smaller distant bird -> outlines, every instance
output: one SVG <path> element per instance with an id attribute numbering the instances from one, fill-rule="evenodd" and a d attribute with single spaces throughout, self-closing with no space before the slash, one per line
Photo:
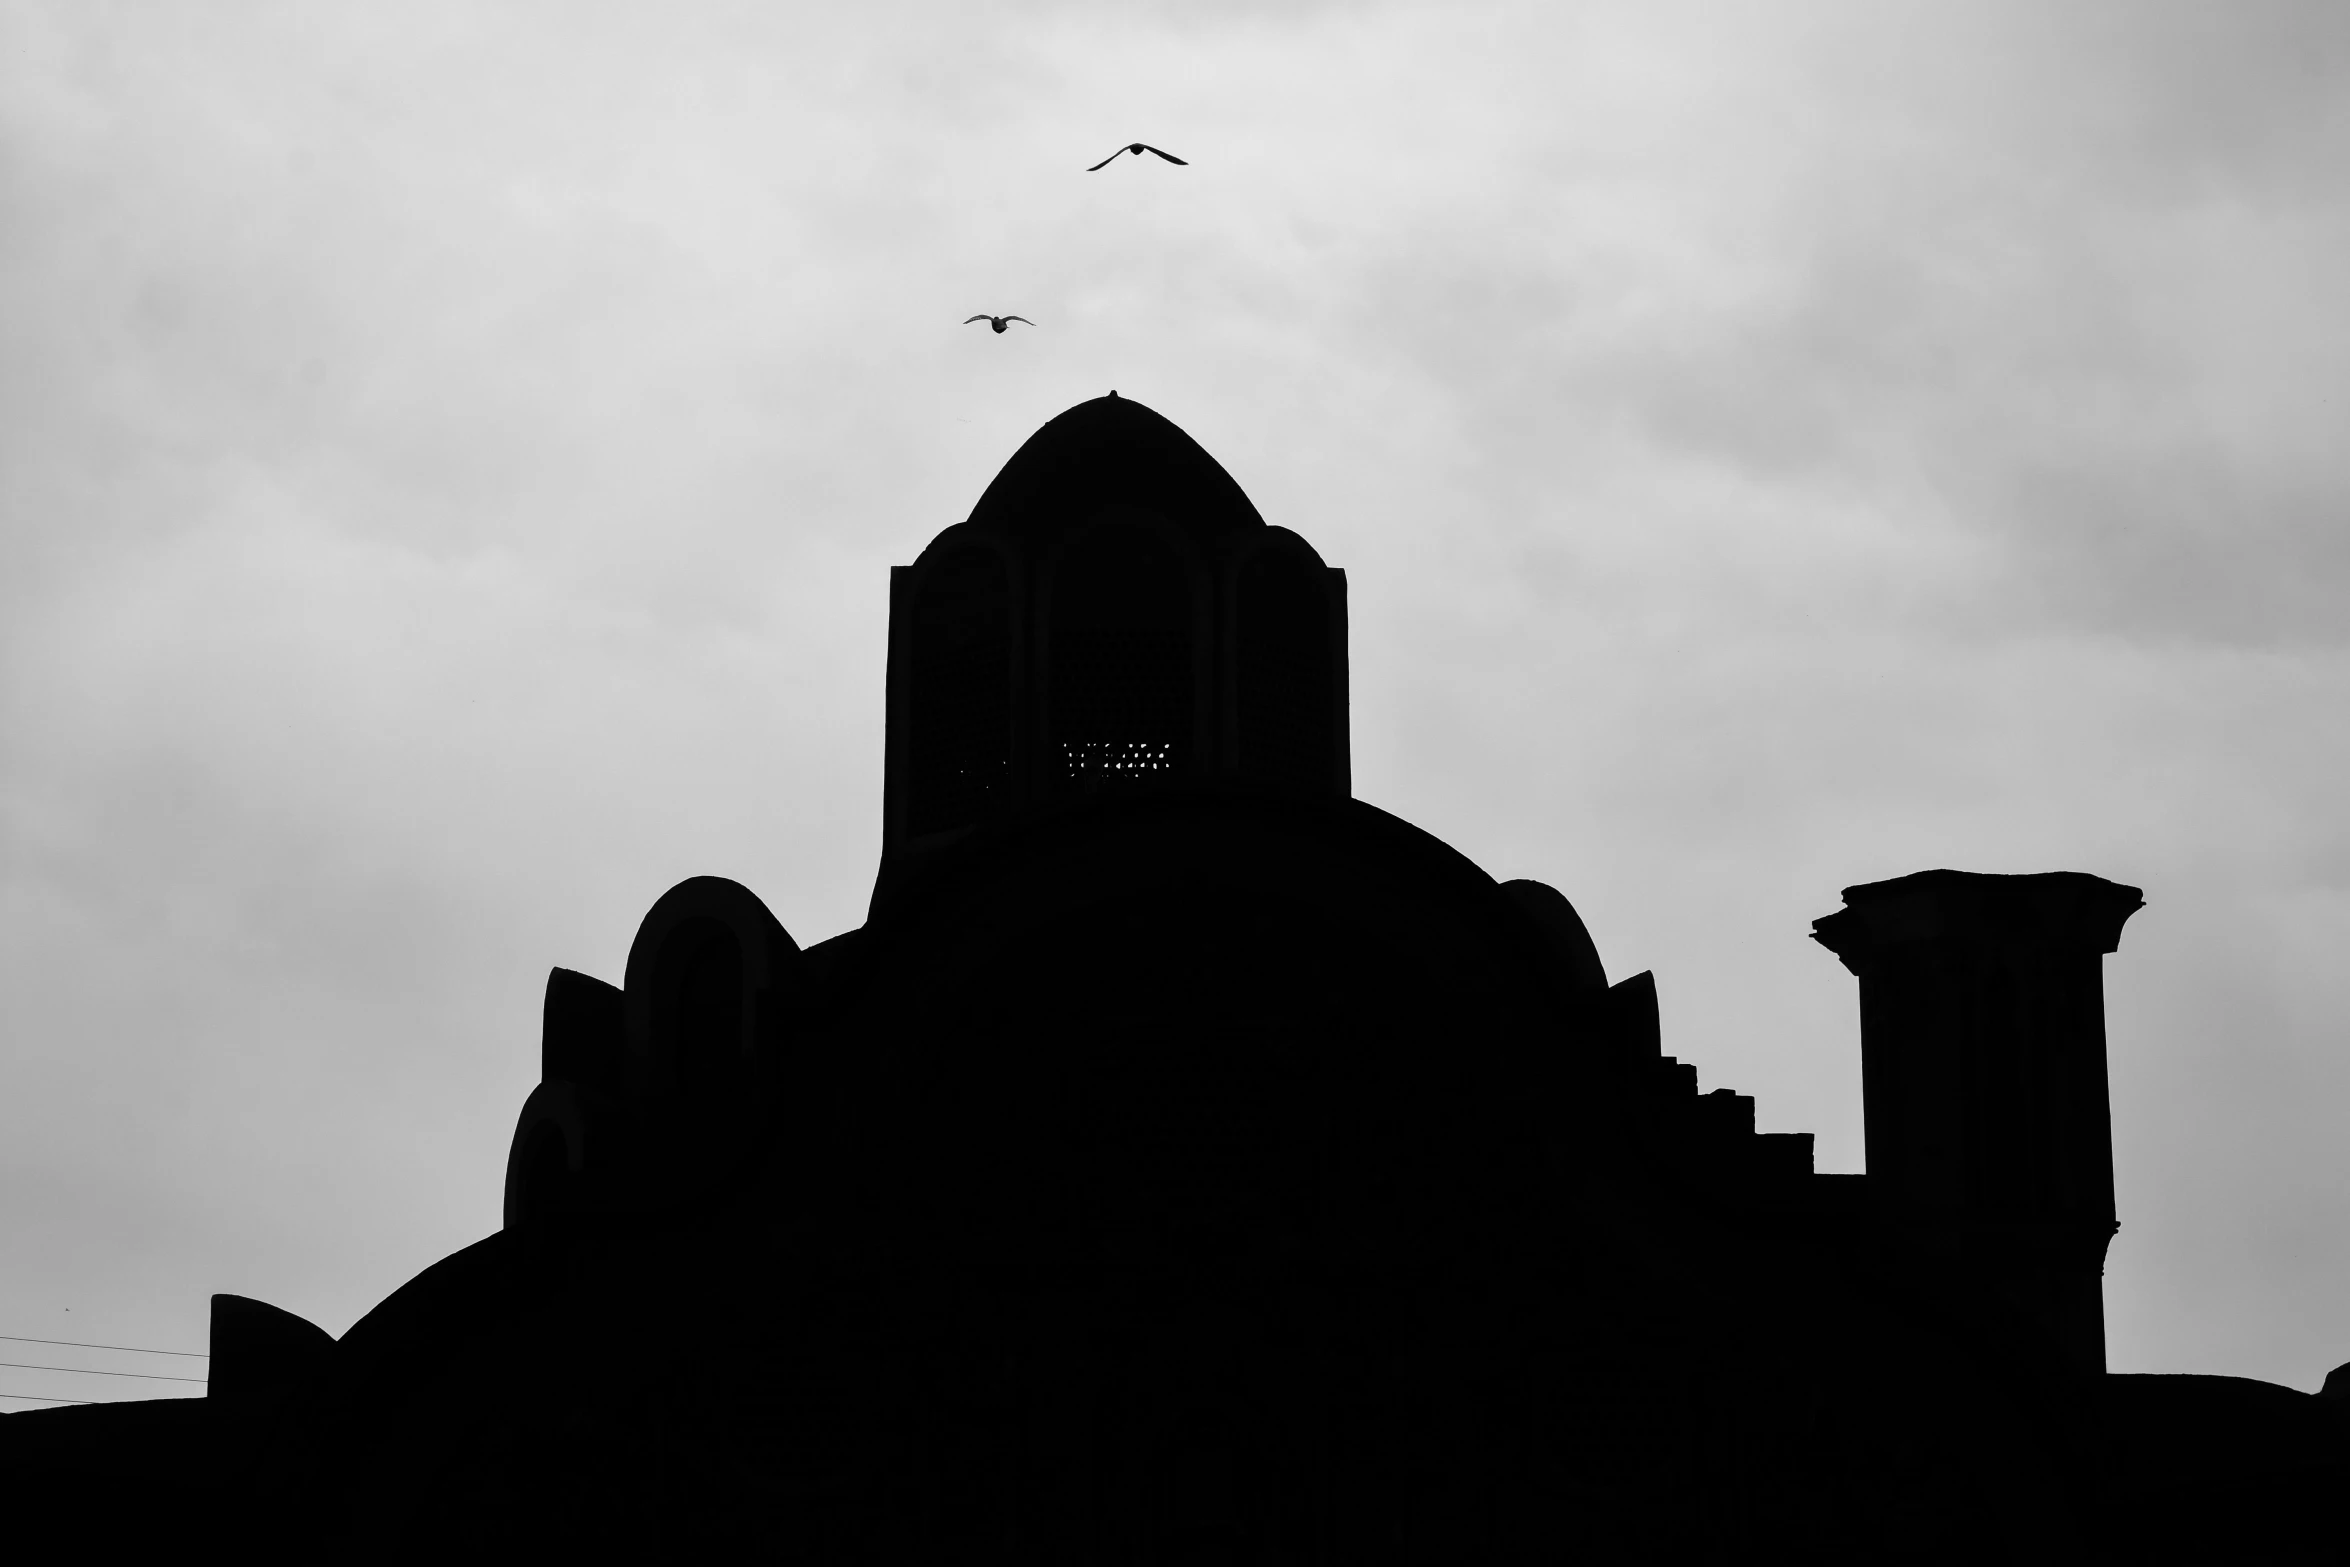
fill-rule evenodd
<path id="1" fill-rule="evenodd" d="M 1008 322 L 1017 321 L 1031 325 L 1036 324 L 1016 315 L 1002 316 L 992 316 L 982 313 L 969 318 L 962 324 L 970 324 L 981 321 L 989 321 L 994 332 L 1000 334 L 1006 331 Z"/>
<path id="2" fill-rule="evenodd" d="M 1140 143 L 1134 143 L 1118 150 L 1086 171 L 1094 172 L 1104 167 L 1118 156 L 1129 153 L 1138 156 L 1146 151 L 1154 154 L 1169 162 L 1187 166 L 1187 161 L 1153 147 Z"/>

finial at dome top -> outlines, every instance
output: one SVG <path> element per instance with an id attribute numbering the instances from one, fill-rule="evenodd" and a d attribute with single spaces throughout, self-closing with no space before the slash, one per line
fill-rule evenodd
<path id="1" fill-rule="evenodd" d="M 1111 398 L 1116 398 L 1118 395 L 1115 389 L 1111 389 L 1107 395 Z"/>

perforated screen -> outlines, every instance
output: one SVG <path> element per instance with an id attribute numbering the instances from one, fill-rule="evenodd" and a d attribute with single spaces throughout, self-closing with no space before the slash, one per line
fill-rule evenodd
<path id="1" fill-rule="evenodd" d="M 1183 771 L 1188 763 L 1194 708 L 1190 594 L 1177 556 L 1136 526 L 1100 526 L 1079 537 L 1061 559 L 1052 587 L 1049 634 L 1051 757 L 1065 779 L 1114 785 L 1150 782 Z"/>

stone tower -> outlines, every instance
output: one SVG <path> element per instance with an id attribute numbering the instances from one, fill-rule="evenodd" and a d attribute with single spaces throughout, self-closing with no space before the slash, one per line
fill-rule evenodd
<path id="1" fill-rule="evenodd" d="M 1911 1240 L 1909 1255 L 1928 1294 L 1987 1305 L 2017 1331 L 2019 1346 L 2075 1371 L 2103 1372 L 2102 1267 L 2116 1220 L 2102 993 L 2101 957 L 2116 950 L 2123 922 L 2143 904 L 2140 891 L 2079 872 L 1992 876 L 1944 869 L 1844 889 L 1845 909 L 1814 922 L 1814 935 L 1859 978 L 1868 1182 L 1881 1218 Z"/>

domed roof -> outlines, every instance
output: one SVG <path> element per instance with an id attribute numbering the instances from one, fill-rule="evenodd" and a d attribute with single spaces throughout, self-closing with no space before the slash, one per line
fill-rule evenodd
<path id="1" fill-rule="evenodd" d="M 1264 527 L 1263 519 L 1230 475 L 1185 432 L 1155 411 L 1115 394 L 1078 404 L 1043 425 L 1007 462 L 975 506 L 969 521 L 976 526 L 1039 543 L 1106 506 L 1124 503 L 1157 511 L 1204 542 L 1238 530 Z"/>

